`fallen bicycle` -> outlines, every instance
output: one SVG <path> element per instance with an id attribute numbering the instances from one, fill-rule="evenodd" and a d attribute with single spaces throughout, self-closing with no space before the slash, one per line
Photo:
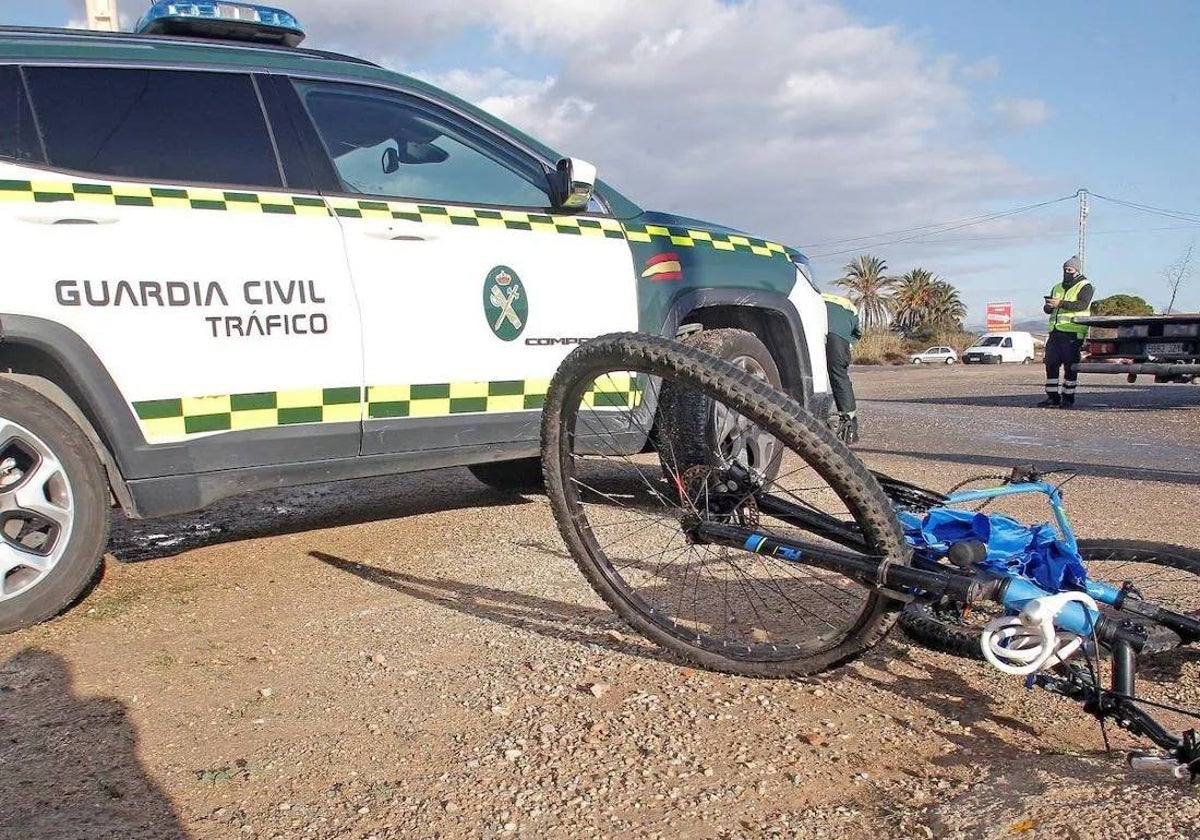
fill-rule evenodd
<path id="1" fill-rule="evenodd" d="M 708 668 L 747 676 L 782 677 L 819 673 L 851 660 L 880 642 L 905 604 L 942 610 L 992 604 L 1000 610 L 979 633 L 980 654 L 996 668 L 1080 703 L 1086 713 L 1151 741 L 1159 752 L 1130 754 L 1131 765 L 1194 779 L 1200 770 L 1195 731 L 1171 733 L 1153 717 L 1135 691 L 1138 655 L 1200 641 L 1197 616 L 1150 600 L 1135 585 L 1112 585 L 1087 575 L 1055 487 L 1035 473 L 1019 473 L 1000 486 L 945 496 L 874 474 L 794 401 L 737 368 L 684 344 L 650 336 L 617 333 L 585 344 L 568 356 L 551 385 L 543 417 L 542 441 L 547 488 L 560 531 L 578 566 L 601 597 L 631 626 L 664 648 Z M 1056 525 L 1033 526 L 954 507 L 1020 493 L 1045 493 L 1055 509 Z M 1022 528 L 1037 551 L 1006 555 L 993 549 L 992 529 L 1020 542 Z M 1099 679 L 1101 653 L 1111 656 L 1112 679 L 1107 688 Z"/>

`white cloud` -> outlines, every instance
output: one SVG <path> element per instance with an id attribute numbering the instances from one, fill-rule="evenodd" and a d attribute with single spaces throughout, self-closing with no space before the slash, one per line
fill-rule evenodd
<path id="1" fill-rule="evenodd" d="M 645 206 L 714 219 L 797 245 L 973 215 L 981 195 L 1022 204 L 1031 192 L 1044 193 L 1043 186 L 970 136 L 970 126 L 980 124 L 965 83 L 999 73 L 998 63 L 988 58 L 966 67 L 952 55 L 936 56 L 896 27 L 866 27 L 834 2 L 790 0 L 603 0 L 493 0 L 487 4 L 468 0 L 342 0 L 291 0 L 290 5 L 306 22 L 314 43 L 385 58 L 391 65 L 419 70 L 422 57 L 468 28 L 484 27 L 494 49 L 463 60 L 462 68 L 429 77 L 564 151 L 594 161 L 602 175 Z M 1029 125 L 1046 118 L 1048 108 L 1038 100 L 996 101 L 992 115 L 1014 125 Z M 553 68 L 551 73 L 523 79 L 507 69 L 514 54 Z"/>
<path id="2" fill-rule="evenodd" d="M 1050 115 L 1049 105 L 1043 100 L 1028 98 L 997 99 L 993 104 L 992 112 L 1004 127 L 1018 129 L 1033 127 L 1046 122 Z"/>
<path id="3" fill-rule="evenodd" d="M 980 60 L 968 65 L 963 68 L 964 77 L 969 80 L 985 81 L 998 78 L 1001 71 L 1001 64 L 998 58 L 992 56 Z"/>

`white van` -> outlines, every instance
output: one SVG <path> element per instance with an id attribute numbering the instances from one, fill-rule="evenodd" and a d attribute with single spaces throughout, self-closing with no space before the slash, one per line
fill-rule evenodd
<path id="1" fill-rule="evenodd" d="M 997 364 L 1006 362 L 1028 364 L 1032 363 L 1035 357 L 1034 339 L 1030 332 L 992 332 L 981 336 L 963 355 L 962 360 L 964 364 Z"/>

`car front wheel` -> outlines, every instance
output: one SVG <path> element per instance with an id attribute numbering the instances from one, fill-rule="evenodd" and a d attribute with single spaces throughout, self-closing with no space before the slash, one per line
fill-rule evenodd
<path id="1" fill-rule="evenodd" d="M 697 392 L 665 387 L 659 404 L 658 427 L 662 448 L 673 455 L 672 463 L 663 465 L 667 472 L 681 467 L 726 465 L 736 461 L 770 479 L 777 473 L 783 453 L 773 437 L 722 405 Z M 720 328 L 703 330 L 684 339 L 684 343 L 729 362 L 753 379 L 768 383 L 777 390 L 783 390 L 778 367 L 769 350 L 755 334 L 743 330 Z"/>
<path id="2" fill-rule="evenodd" d="M 918 358 L 914 358 L 911 363 L 915 365 L 918 365 L 922 363 L 922 360 Z"/>
<path id="3" fill-rule="evenodd" d="M 73 603 L 95 581 L 108 535 L 109 514 L 107 481 L 94 450 L 85 433 L 53 402 L 36 391 L 18 383 L 0 378 L 0 632 L 8 632 L 49 619 Z"/>

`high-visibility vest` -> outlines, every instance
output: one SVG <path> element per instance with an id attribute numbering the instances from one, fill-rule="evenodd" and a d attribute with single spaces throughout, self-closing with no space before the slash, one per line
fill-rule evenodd
<path id="1" fill-rule="evenodd" d="M 830 293 L 823 293 L 822 297 L 824 301 L 838 305 L 844 308 L 857 316 L 857 308 L 851 300 L 842 296 Z"/>
<path id="2" fill-rule="evenodd" d="M 1091 313 L 1090 305 L 1088 309 L 1077 311 L 1065 311 L 1057 308 L 1051 312 L 1049 322 L 1049 329 L 1073 334 L 1081 338 L 1086 337 L 1089 328 L 1085 325 L 1075 323 L 1076 318 L 1088 317 Z M 1059 299 L 1064 303 L 1076 301 L 1083 288 L 1090 284 L 1085 279 L 1081 279 L 1069 288 L 1065 288 L 1061 282 L 1055 285 L 1051 293 L 1052 297 Z"/>
<path id="3" fill-rule="evenodd" d="M 828 318 L 828 329 L 830 334 L 839 336 L 853 345 L 861 338 L 862 333 L 860 320 L 858 315 L 857 308 L 851 300 L 845 297 L 830 293 L 823 293 L 822 297 L 825 304 Z"/>

